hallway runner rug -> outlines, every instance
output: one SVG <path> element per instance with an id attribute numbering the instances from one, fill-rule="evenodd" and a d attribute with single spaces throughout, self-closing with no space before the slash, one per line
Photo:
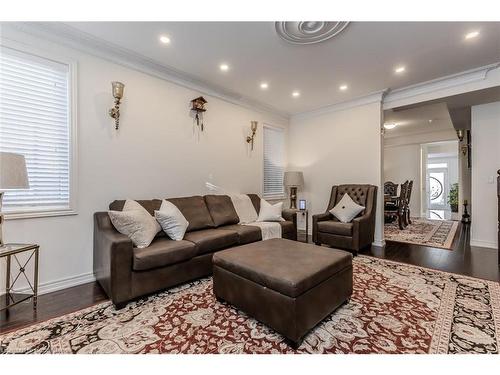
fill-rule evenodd
<path id="1" fill-rule="evenodd" d="M 354 292 L 350 301 L 326 318 L 307 335 L 298 350 L 292 349 L 279 334 L 226 303 L 217 302 L 213 294 L 211 278 L 201 279 L 129 304 L 118 312 L 108 301 L 104 303 L 0 336 L 0 353 L 222 353 L 499 353 L 500 321 L 500 287 L 497 283 L 364 256 L 354 257 Z"/>
<path id="2" fill-rule="evenodd" d="M 459 221 L 435 220 L 431 220 L 419 218 L 412 218 L 412 224 L 408 225 L 405 229 L 400 230 L 397 221 L 392 223 L 386 223 L 384 226 L 384 236 L 386 240 L 420 245 L 447 249 L 451 250 L 453 245 L 453 241 L 457 232 Z"/>

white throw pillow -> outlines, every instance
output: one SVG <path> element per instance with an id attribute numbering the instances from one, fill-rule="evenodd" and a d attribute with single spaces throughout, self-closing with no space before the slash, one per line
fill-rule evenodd
<path id="1" fill-rule="evenodd" d="M 265 200 L 261 198 L 260 205 L 260 210 L 259 215 L 256 221 L 259 222 L 274 222 L 285 221 L 282 216 L 283 201 L 273 205 L 269 203 Z"/>
<path id="2" fill-rule="evenodd" d="M 144 248 L 149 246 L 161 228 L 157 221 L 149 213 L 149 212 L 136 201 L 127 199 L 125 203 L 122 211 L 107 211 L 112 223 L 119 232 L 129 237 L 137 248 Z"/>
<path id="3" fill-rule="evenodd" d="M 245 194 L 233 194 L 235 195 L 230 195 L 230 197 L 236 212 L 240 220 L 238 224 L 244 224 L 251 223 L 256 221 L 258 216 L 254 206 L 249 196 Z"/>
<path id="4" fill-rule="evenodd" d="M 166 234 L 173 240 L 179 241 L 183 239 L 186 231 L 188 227 L 189 223 L 179 209 L 173 204 L 167 200 L 163 200 L 160 209 L 157 211 L 155 211 L 155 217 L 159 223 Z"/>
<path id="5" fill-rule="evenodd" d="M 333 209 L 332 208 L 329 212 L 333 215 L 340 221 L 344 223 L 348 223 L 352 221 L 359 213 L 365 209 L 365 207 L 359 205 L 354 202 L 350 196 L 346 193 Z"/>

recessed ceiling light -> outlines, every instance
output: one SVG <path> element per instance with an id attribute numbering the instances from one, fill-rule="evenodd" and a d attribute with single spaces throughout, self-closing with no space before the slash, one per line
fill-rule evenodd
<path id="1" fill-rule="evenodd" d="M 339 85 L 339 89 L 343 91 L 347 90 L 348 88 L 349 87 L 345 84 L 344 84 L 340 86 Z"/>
<path id="2" fill-rule="evenodd" d="M 300 96 L 300 92 L 298 91 L 293 91 L 292 94 L 293 97 L 299 97 Z"/>
<path id="3" fill-rule="evenodd" d="M 159 38 L 160 42 L 164 44 L 170 44 L 171 41 L 169 37 L 165 35 L 161 35 Z"/>
<path id="4" fill-rule="evenodd" d="M 394 71 L 395 71 L 395 73 L 399 74 L 405 72 L 406 69 L 405 66 L 399 66 L 397 67 L 396 67 Z"/>
<path id="5" fill-rule="evenodd" d="M 384 128 L 388 130 L 394 129 L 396 126 L 397 128 L 397 124 L 395 123 L 386 123 L 388 124 L 384 124 Z"/>
<path id="6" fill-rule="evenodd" d="M 465 37 L 466 40 L 476 38 L 478 35 L 479 37 L 480 32 L 476 30 L 477 31 L 473 31 L 466 34 Z"/>
<path id="7" fill-rule="evenodd" d="M 229 70 L 229 66 L 226 64 L 224 63 L 219 66 L 219 67 L 221 71 L 227 71 Z"/>
<path id="8" fill-rule="evenodd" d="M 263 82 L 260 84 L 260 88 L 264 90 L 268 89 L 269 86 L 267 82 Z"/>
<path id="9" fill-rule="evenodd" d="M 432 123 L 433 121 L 433 119 L 429 119 L 428 122 L 428 123 Z"/>

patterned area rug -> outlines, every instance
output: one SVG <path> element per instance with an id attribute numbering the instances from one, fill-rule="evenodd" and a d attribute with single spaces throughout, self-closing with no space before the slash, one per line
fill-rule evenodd
<path id="1" fill-rule="evenodd" d="M 227 304 L 217 302 L 213 295 L 211 278 L 202 279 L 130 304 L 125 309 L 117 311 L 108 302 L 20 330 L 0 336 L 0 353 L 499 353 L 500 321 L 500 285 L 496 283 L 358 255 L 354 260 L 354 291 L 351 301 L 329 316 L 309 333 L 298 350 L 290 348 L 280 335 Z"/>
<path id="2" fill-rule="evenodd" d="M 388 223 L 384 225 L 384 235 L 386 240 L 441 248 L 448 249 L 452 249 L 452 245 L 458 228 L 458 221 L 435 220 L 431 220 L 419 218 L 412 218 L 412 224 L 408 225 L 404 230 L 400 230 L 397 221 L 392 223 Z"/>

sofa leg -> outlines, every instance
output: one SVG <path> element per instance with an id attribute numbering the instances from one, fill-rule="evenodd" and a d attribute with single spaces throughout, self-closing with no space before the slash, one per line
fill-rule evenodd
<path id="1" fill-rule="evenodd" d="M 114 306 L 116 310 L 120 310 L 126 307 L 127 306 L 127 302 L 124 302 L 116 304 L 114 302 Z"/>
<path id="2" fill-rule="evenodd" d="M 296 341 L 286 338 L 285 341 L 287 344 L 295 350 L 299 349 L 300 345 L 302 344 L 303 340 L 302 338 L 297 341 Z"/>

